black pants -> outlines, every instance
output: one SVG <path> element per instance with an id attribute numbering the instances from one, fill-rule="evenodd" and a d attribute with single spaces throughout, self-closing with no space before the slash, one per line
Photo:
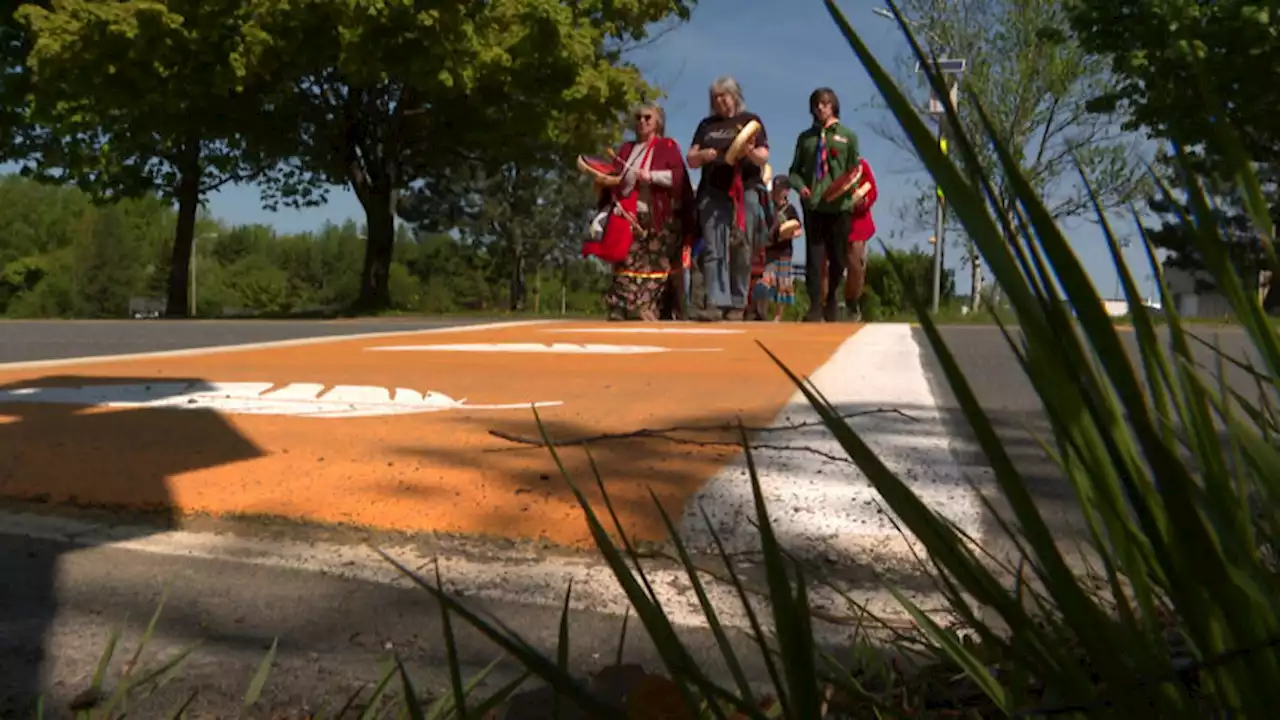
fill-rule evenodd
<path id="1" fill-rule="evenodd" d="M 846 268 L 848 243 L 851 230 L 851 213 L 830 213 L 806 212 L 805 220 L 806 248 L 806 288 L 810 303 L 809 318 L 824 316 L 831 320 L 837 308 L 838 289 Z M 824 260 L 828 271 L 826 298 L 823 297 L 823 278 Z"/>

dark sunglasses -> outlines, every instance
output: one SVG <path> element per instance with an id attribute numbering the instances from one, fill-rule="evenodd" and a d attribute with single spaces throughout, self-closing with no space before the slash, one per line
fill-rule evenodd
<path id="1" fill-rule="evenodd" d="M 637 114 L 634 119 L 637 121 L 645 120 L 643 121 L 651 121 L 655 118 L 653 114 Z"/>

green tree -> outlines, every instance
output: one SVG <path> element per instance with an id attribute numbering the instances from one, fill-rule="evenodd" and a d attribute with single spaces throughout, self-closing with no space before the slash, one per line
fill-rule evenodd
<path id="1" fill-rule="evenodd" d="M 223 266 L 230 266 L 253 255 L 263 254 L 274 241 L 275 231 L 267 225 L 254 224 L 237 226 L 224 233 L 219 234 L 209 248 L 210 257 Z"/>
<path id="2" fill-rule="evenodd" d="M 276 4 L 262 18 L 272 37 L 285 38 L 301 67 L 286 107 L 297 108 L 301 128 L 295 153 L 317 180 L 351 187 L 366 213 L 367 243 L 360 278 L 359 305 L 373 310 L 390 304 L 389 274 L 394 251 L 396 211 L 400 194 L 421 178 L 466 157 L 502 155 L 513 162 L 544 155 L 566 156 L 595 149 L 630 103 L 654 93 L 635 68 L 620 60 L 621 41 L 643 39 L 650 24 L 673 16 L 686 17 L 695 0 L 585 0 L 568 4 L 557 0 L 494 0 L 482 3 L 448 2 L 430 4 L 384 0 L 305 0 Z"/>
<path id="3" fill-rule="evenodd" d="M 1220 0 L 1210 3 L 1193 0 L 1075 0 L 1071 15 L 1072 28 L 1084 46 L 1108 60 L 1116 85 L 1093 100 L 1099 112 L 1122 111 L 1129 127 L 1181 146 L 1192 157 L 1193 167 L 1216 202 L 1216 220 L 1244 279 L 1257 279 L 1257 271 L 1265 266 L 1262 239 L 1247 216 L 1216 133 L 1214 122 L 1233 127 L 1261 180 L 1265 198 L 1269 201 L 1273 223 L 1280 220 L 1280 126 L 1274 118 L 1280 103 L 1280 25 L 1275 4 L 1246 0 Z M 1187 211 L 1180 198 L 1169 199 L 1156 195 L 1148 203 L 1161 219 L 1159 226 L 1147 229 L 1154 244 L 1166 250 L 1174 266 L 1193 271 L 1204 267 L 1176 214 Z M 1163 158 L 1158 166 L 1175 188 L 1183 185 L 1172 173 L 1174 164 Z M 1268 306 L 1280 305 L 1275 282 Z M 1206 113 L 1205 100 L 1211 96 L 1219 108 Z"/>
<path id="4" fill-rule="evenodd" d="M 284 182 L 290 175 L 277 168 L 276 157 L 261 152 L 270 145 L 262 139 L 287 135 L 297 129 L 273 124 L 276 119 L 292 122 L 266 95 L 275 81 L 258 70 L 281 67 L 276 49 L 255 19 L 261 8 L 250 0 L 125 0 L 107 3 L 90 0 L 57 0 L 46 7 L 27 3 L 16 14 L 33 38 L 28 61 L 32 76 L 29 124 L 45 129 L 32 147 L 28 171 L 45 180 L 73 182 L 100 202 L 155 195 L 176 203 L 178 209 L 168 283 L 168 313 L 183 316 L 188 309 L 189 265 L 201 197 L 225 184 L 253 179 Z M 251 154 L 243 136 L 248 128 L 260 135 Z"/>
<path id="5" fill-rule="evenodd" d="M 529 274 L 548 262 L 577 254 L 595 210 L 596 196 L 592 184 L 576 171 L 559 167 L 549 170 L 514 162 L 502 164 L 458 163 L 453 168 L 433 174 L 401 202 L 400 214 L 430 234 L 455 230 L 463 242 L 488 259 L 495 274 L 505 280 L 509 309 L 516 311 L 526 309 Z"/>
<path id="6" fill-rule="evenodd" d="M 78 226 L 85 214 L 92 211 L 88 198 L 75 189 L 38 184 L 14 175 L 0 177 L 0 264 L 21 258 L 43 254 L 71 246 L 77 236 Z"/>
<path id="7" fill-rule="evenodd" d="M 897 3 L 920 43 L 939 57 L 967 59 L 957 111 L 968 137 L 984 137 L 977 111 L 963 98 L 969 91 L 980 97 L 1002 143 L 1015 155 L 1037 194 L 1044 197 L 1051 213 L 1059 221 L 1092 216 L 1092 205 L 1078 177 L 1077 158 L 1098 193 L 1104 209 L 1119 208 L 1146 196 L 1149 187 L 1140 161 L 1140 142 L 1113 118 L 1091 112 L 1090 100 L 1111 90 L 1116 82 L 1105 61 L 1067 36 L 1069 0 L 958 0 L 942 3 L 931 0 L 903 0 Z M 991 146 L 976 147 L 980 165 L 996 179 L 994 211 L 1007 218 L 1014 216 L 1014 195 L 1004 174 L 999 172 Z M 917 204 L 908 211 L 915 221 L 932 228 L 936 199 L 933 187 L 922 188 Z M 968 256 L 975 299 L 982 291 L 981 260 L 971 247 Z M 909 146 L 895 125 L 876 127 L 876 131 L 909 153 Z M 928 80 L 921 73 L 905 83 L 928 89 Z M 904 61 L 903 71 L 914 73 L 915 58 Z M 949 224 L 947 229 L 960 235 L 961 227 Z"/>
<path id="8" fill-rule="evenodd" d="M 1263 241 L 1245 207 L 1243 197 L 1236 185 L 1201 163 L 1204 174 L 1201 179 L 1207 191 L 1214 200 L 1212 216 L 1229 255 L 1241 278 L 1247 284 L 1257 283 L 1261 270 L 1273 270 L 1263 246 Z M 1197 245 L 1180 218 L 1194 215 L 1182 198 L 1155 196 L 1148 201 L 1148 206 L 1158 217 L 1158 226 L 1144 228 L 1147 237 L 1156 247 L 1165 251 L 1167 261 L 1172 266 L 1195 273 L 1199 291 L 1217 290 L 1207 273 L 1199 273 L 1205 266 Z M 1280 223 L 1280 164 L 1254 164 L 1264 198 L 1268 199 L 1272 224 Z M 1280 308 L 1280 291 L 1274 282 L 1263 302 L 1268 309 Z M 1168 168 L 1169 161 L 1163 158 L 1158 167 Z"/>
<path id="9" fill-rule="evenodd" d="M 0 7 L 0 160 L 21 156 L 24 151 L 23 138 L 27 129 L 26 106 L 30 77 L 27 57 L 30 50 L 31 38 L 16 14 L 24 4 L 47 5 L 47 2 L 23 2 L 15 0 L 6 0 Z"/>
<path id="10" fill-rule="evenodd" d="M 1070 26 L 1084 48 L 1107 62 L 1115 83 L 1093 100 L 1097 111 L 1123 110 L 1130 126 L 1190 148 L 1218 145 L 1212 123 L 1225 121 L 1241 134 L 1247 156 L 1260 163 L 1280 163 L 1280 128 L 1275 121 L 1275 108 L 1280 106 L 1280 88 L 1274 80 L 1280 73 L 1280 20 L 1275 3 L 1252 0 L 1072 0 Z M 1215 95 L 1222 112 L 1206 112 L 1205 98 Z"/>
<path id="11" fill-rule="evenodd" d="M 82 236 L 74 251 L 73 284 L 73 314 L 83 317 L 125 317 L 129 302 L 141 278 L 142 260 L 146 253 L 140 234 L 130 232 L 124 210 L 119 205 L 100 209 L 87 216 Z"/>
<path id="12" fill-rule="evenodd" d="M 8 316 L 20 318 L 51 318 L 71 316 L 76 301 L 72 283 L 73 271 L 73 249 L 63 248 L 27 261 L 30 272 L 26 289 L 13 297 L 6 310 Z"/>
<path id="13" fill-rule="evenodd" d="M 422 310 L 432 312 L 449 312 L 462 309 L 481 310 L 493 307 L 494 300 L 487 274 L 487 264 L 479 255 L 450 234 L 419 230 L 415 238 L 416 251 L 412 260 L 408 262 L 409 269 L 419 278 L 423 286 Z"/>
<path id="14" fill-rule="evenodd" d="M 876 299 L 870 302 L 881 317 L 911 313 L 906 290 L 909 286 L 919 297 L 928 297 L 931 292 L 933 259 L 931 251 L 927 252 L 917 247 L 907 251 L 895 251 L 895 257 L 901 269 L 899 274 L 885 255 L 877 253 L 870 254 L 868 258 L 864 293 Z M 955 298 L 954 270 L 948 269 L 943 273 L 941 298 L 943 305 Z"/>

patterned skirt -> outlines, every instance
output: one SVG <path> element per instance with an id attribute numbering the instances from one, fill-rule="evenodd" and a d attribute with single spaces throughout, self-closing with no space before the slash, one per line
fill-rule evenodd
<path id="1" fill-rule="evenodd" d="M 765 264 L 762 273 L 760 284 L 766 288 L 770 300 L 782 304 L 795 304 L 794 277 L 791 255 L 768 260 Z"/>
<path id="2" fill-rule="evenodd" d="M 638 232 L 632 243 L 626 260 L 615 265 L 613 282 L 604 299 L 610 320 L 639 319 L 649 321 L 658 319 L 668 276 L 670 272 L 674 245 L 679 241 L 674 220 L 659 230 L 653 230 L 642 236 Z M 636 218 L 643 227 L 650 227 L 650 216 L 642 213 Z"/>

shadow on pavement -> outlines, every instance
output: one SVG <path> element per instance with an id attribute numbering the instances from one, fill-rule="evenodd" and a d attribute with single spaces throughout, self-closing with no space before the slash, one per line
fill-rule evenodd
<path id="1" fill-rule="evenodd" d="M 177 525 L 166 480 L 180 473 L 260 457 L 261 451 L 214 412 L 146 407 L 114 408 L 91 407 L 91 399 L 78 404 L 66 402 L 68 388 L 108 384 L 151 385 L 151 396 L 163 400 L 168 389 L 209 387 L 200 380 L 51 376 L 0 386 L 0 496 L 7 500 L 86 506 L 123 506 L 142 513 L 146 520 L 117 538 L 123 540 L 159 532 Z M 37 697 L 46 691 L 45 678 L 52 658 L 46 656 L 46 639 L 59 608 L 59 568 L 63 556 L 81 547 L 63 544 L 55 553 L 33 549 L 0 557 L 0 577 L 18 580 L 0 585 L 0 717 L 28 716 Z M 96 639 L 105 648 L 106 636 Z"/>
<path id="2" fill-rule="evenodd" d="M 46 718 L 70 717 L 70 701 L 88 688 L 112 627 L 124 629 L 106 687 L 119 676 L 120 663 L 134 651 L 164 587 L 170 586 L 164 612 L 141 663 L 147 665 L 173 656 L 195 641 L 202 645 L 158 695 L 129 710 L 144 715 L 177 707 L 193 689 L 201 694 L 192 711 L 230 718 L 272 639 L 279 639 L 279 651 L 262 704 L 293 713 L 322 701 L 342 703 L 359 685 L 376 683 L 389 655 L 399 656 L 420 678 L 419 690 L 440 693 L 448 684 L 438 606 L 419 590 L 255 563 L 203 557 L 197 552 L 149 553 L 92 540 L 105 534 L 120 542 L 150 539 L 180 525 L 169 480 L 183 473 L 260 458 L 265 453 L 215 412 L 174 407 L 103 407 L 69 388 L 111 385 L 97 397 L 137 398 L 137 390 L 121 391 L 122 386 L 142 386 L 151 402 L 180 402 L 182 392 L 209 390 L 205 380 L 47 376 L 0 386 L 0 493 L 13 520 L 38 531 L 25 533 L 10 526 L 0 537 L 0 577 L 21 581 L 0 583 L 0 718 L 29 717 L 38 696 L 46 697 Z M 619 636 L 620 617 L 590 612 L 574 612 L 571 663 L 575 671 L 595 670 L 611 656 Z M 559 607 L 470 600 L 468 606 L 497 615 L 548 655 L 556 653 Z M 502 653 L 476 631 L 455 620 L 464 672 L 474 674 Z M 715 641 L 706 631 L 689 630 L 691 652 L 699 664 L 723 675 Z M 633 625 L 627 636 L 627 658 L 657 668 L 660 659 L 645 633 Z M 506 662 L 494 676 L 499 682 L 512 679 L 514 668 Z M 751 645 L 739 631 L 728 632 L 739 650 Z M 748 673 L 764 675 L 759 663 L 748 663 Z M 35 504 L 50 510 L 19 516 Z"/>

